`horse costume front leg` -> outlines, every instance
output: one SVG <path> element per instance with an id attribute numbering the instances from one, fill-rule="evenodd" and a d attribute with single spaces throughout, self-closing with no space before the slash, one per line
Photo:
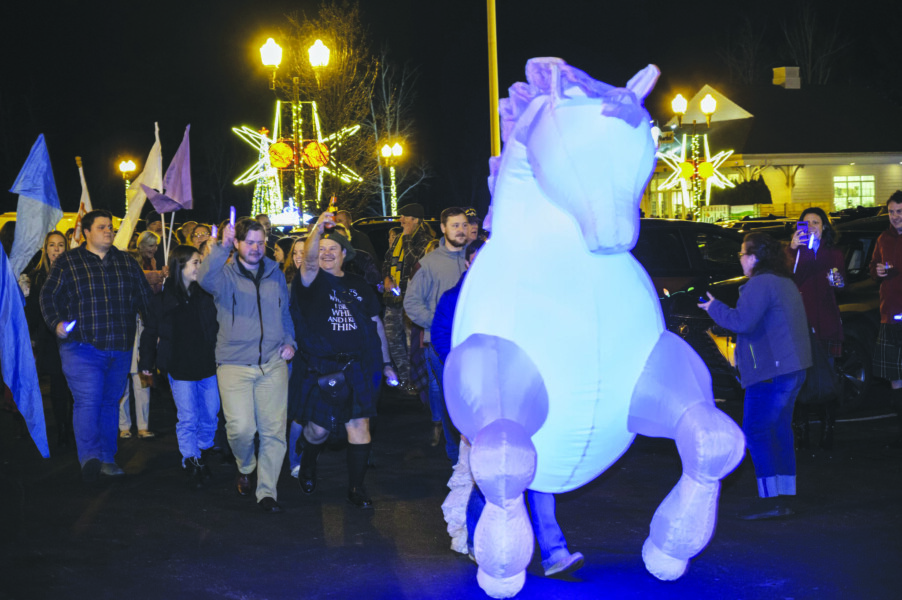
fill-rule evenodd
<path id="1" fill-rule="evenodd" d="M 470 469 L 487 501 L 474 533 L 474 553 L 478 566 L 477 581 L 484 591 L 493 598 L 508 598 L 517 594 L 525 584 L 526 569 L 533 555 L 533 532 L 522 495 L 535 476 L 537 456 L 531 437 L 544 423 L 548 410 L 548 395 L 538 368 L 518 345 L 508 340 L 491 335 L 475 334 L 453 349 L 446 363 L 444 378 L 445 390 L 456 399 L 448 404 L 449 414 L 459 429 L 471 442 Z"/>
<path id="2" fill-rule="evenodd" d="M 706 546 L 713 534 L 721 479 L 738 465 L 744 454 L 744 439 L 741 431 L 734 421 L 714 405 L 710 374 L 700 357 L 681 338 L 665 330 L 647 361 L 631 400 L 628 426 L 632 432 L 652 437 L 666 437 L 675 440 L 683 467 L 683 473 L 676 485 L 657 509 L 651 523 L 649 536 L 643 546 L 642 554 L 647 570 L 660 580 L 675 580 L 685 573 L 689 560 Z"/>

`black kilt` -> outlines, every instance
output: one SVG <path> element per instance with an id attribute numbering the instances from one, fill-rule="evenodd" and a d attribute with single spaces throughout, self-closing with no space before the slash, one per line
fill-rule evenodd
<path id="1" fill-rule="evenodd" d="M 344 370 L 345 377 L 351 389 L 351 397 L 338 405 L 323 397 L 316 380 L 321 376 L 338 371 L 348 363 L 308 356 L 304 362 L 300 362 L 293 367 L 289 414 L 294 420 L 304 424 L 312 422 L 330 431 L 336 431 L 351 419 L 376 417 L 376 405 L 382 377 L 381 370 L 366 369 L 359 359 L 353 360 Z"/>

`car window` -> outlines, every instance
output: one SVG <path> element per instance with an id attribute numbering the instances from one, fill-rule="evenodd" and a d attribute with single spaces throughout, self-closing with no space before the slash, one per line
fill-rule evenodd
<path id="1" fill-rule="evenodd" d="M 735 270 L 741 273 L 741 267 L 738 257 L 741 248 L 741 244 L 738 240 L 721 235 L 714 232 L 697 232 L 695 236 L 695 241 L 698 248 L 706 271 L 725 271 Z"/>
<path id="2" fill-rule="evenodd" d="M 841 237 L 840 244 L 845 257 L 847 269 L 847 276 L 850 283 L 869 278 L 869 263 L 874 243 L 874 239 L 866 236 L 856 236 L 850 235 Z"/>
<path id="3" fill-rule="evenodd" d="M 636 258 L 650 274 L 669 274 L 688 271 L 690 267 L 689 260 L 677 231 L 667 231 L 659 229 L 642 229 L 637 242 L 632 252 Z"/>

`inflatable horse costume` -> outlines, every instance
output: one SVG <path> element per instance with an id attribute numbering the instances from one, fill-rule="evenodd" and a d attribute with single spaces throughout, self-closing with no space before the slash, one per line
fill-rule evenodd
<path id="1" fill-rule="evenodd" d="M 539 58 L 527 62 L 527 83 L 515 83 L 501 107 L 504 149 L 493 165 L 492 239 L 480 252 L 465 281 L 455 315 L 451 352 L 444 371 L 444 385 L 450 416 L 472 443 L 469 467 L 488 502 L 476 528 L 475 543 L 479 585 L 493 598 L 512 597 L 522 588 L 533 549 L 532 533 L 522 496 L 525 488 L 557 494 L 578 488 L 604 472 L 626 451 L 636 434 L 674 439 L 682 461 L 683 475 L 655 512 L 642 554 L 647 570 L 662 581 L 679 578 L 713 535 L 721 479 L 736 467 L 744 453 L 743 435 L 735 423 L 714 405 L 710 373 L 698 355 L 680 338 L 666 330 L 657 294 L 647 273 L 630 253 L 639 233 L 638 203 L 655 165 L 655 143 L 643 103 L 660 73 L 650 64 L 621 89 L 602 83 L 556 58 Z M 526 235 L 542 240 L 539 246 L 524 243 Z"/>

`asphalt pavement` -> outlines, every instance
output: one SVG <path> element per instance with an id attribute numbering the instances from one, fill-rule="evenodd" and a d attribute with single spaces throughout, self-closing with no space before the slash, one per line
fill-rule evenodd
<path id="1" fill-rule="evenodd" d="M 321 456 L 318 490 L 305 497 L 285 467 L 278 487 L 282 514 L 265 514 L 251 498 L 240 498 L 233 489 L 234 466 L 213 460 L 214 480 L 202 491 L 190 490 L 181 470 L 174 430 L 175 411 L 169 399 L 153 397 L 150 426 L 157 434 L 156 440 L 120 440 L 118 460 L 128 474 L 124 479 L 88 485 L 81 483 L 74 450 L 57 447 L 51 435 L 51 458 L 42 460 L 14 414 L 0 410 L 0 600 L 57 598 L 134 600 L 147 598 L 272 600 L 289 599 L 452 599 L 487 598 L 476 583 L 476 566 L 466 557 L 450 550 L 441 509 L 451 468 L 440 448 L 429 447 L 430 417 L 420 403 L 385 394 L 373 429 L 376 467 L 369 472 L 367 483 L 375 510 L 360 510 L 346 502 L 346 467 L 344 450 L 329 450 Z M 879 388 L 868 407 L 838 423 L 834 450 L 813 449 L 798 454 L 798 514 L 783 520 L 748 522 L 735 518 L 755 496 L 755 476 L 748 458 L 724 481 L 716 531 L 711 542 L 677 582 L 660 582 L 646 572 L 640 554 L 653 512 L 680 476 L 680 461 L 672 441 L 640 437 L 610 470 L 586 487 L 558 496 L 558 518 L 572 551 L 583 552 L 587 564 L 569 579 L 544 578 L 536 550 L 520 599 L 609 598 L 712 598 L 761 599 L 902 598 L 902 450 L 887 447 L 898 431 L 895 419 L 886 417 L 885 389 Z M 741 416 L 740 400 L 719 404 L 734 419 Z"/>

